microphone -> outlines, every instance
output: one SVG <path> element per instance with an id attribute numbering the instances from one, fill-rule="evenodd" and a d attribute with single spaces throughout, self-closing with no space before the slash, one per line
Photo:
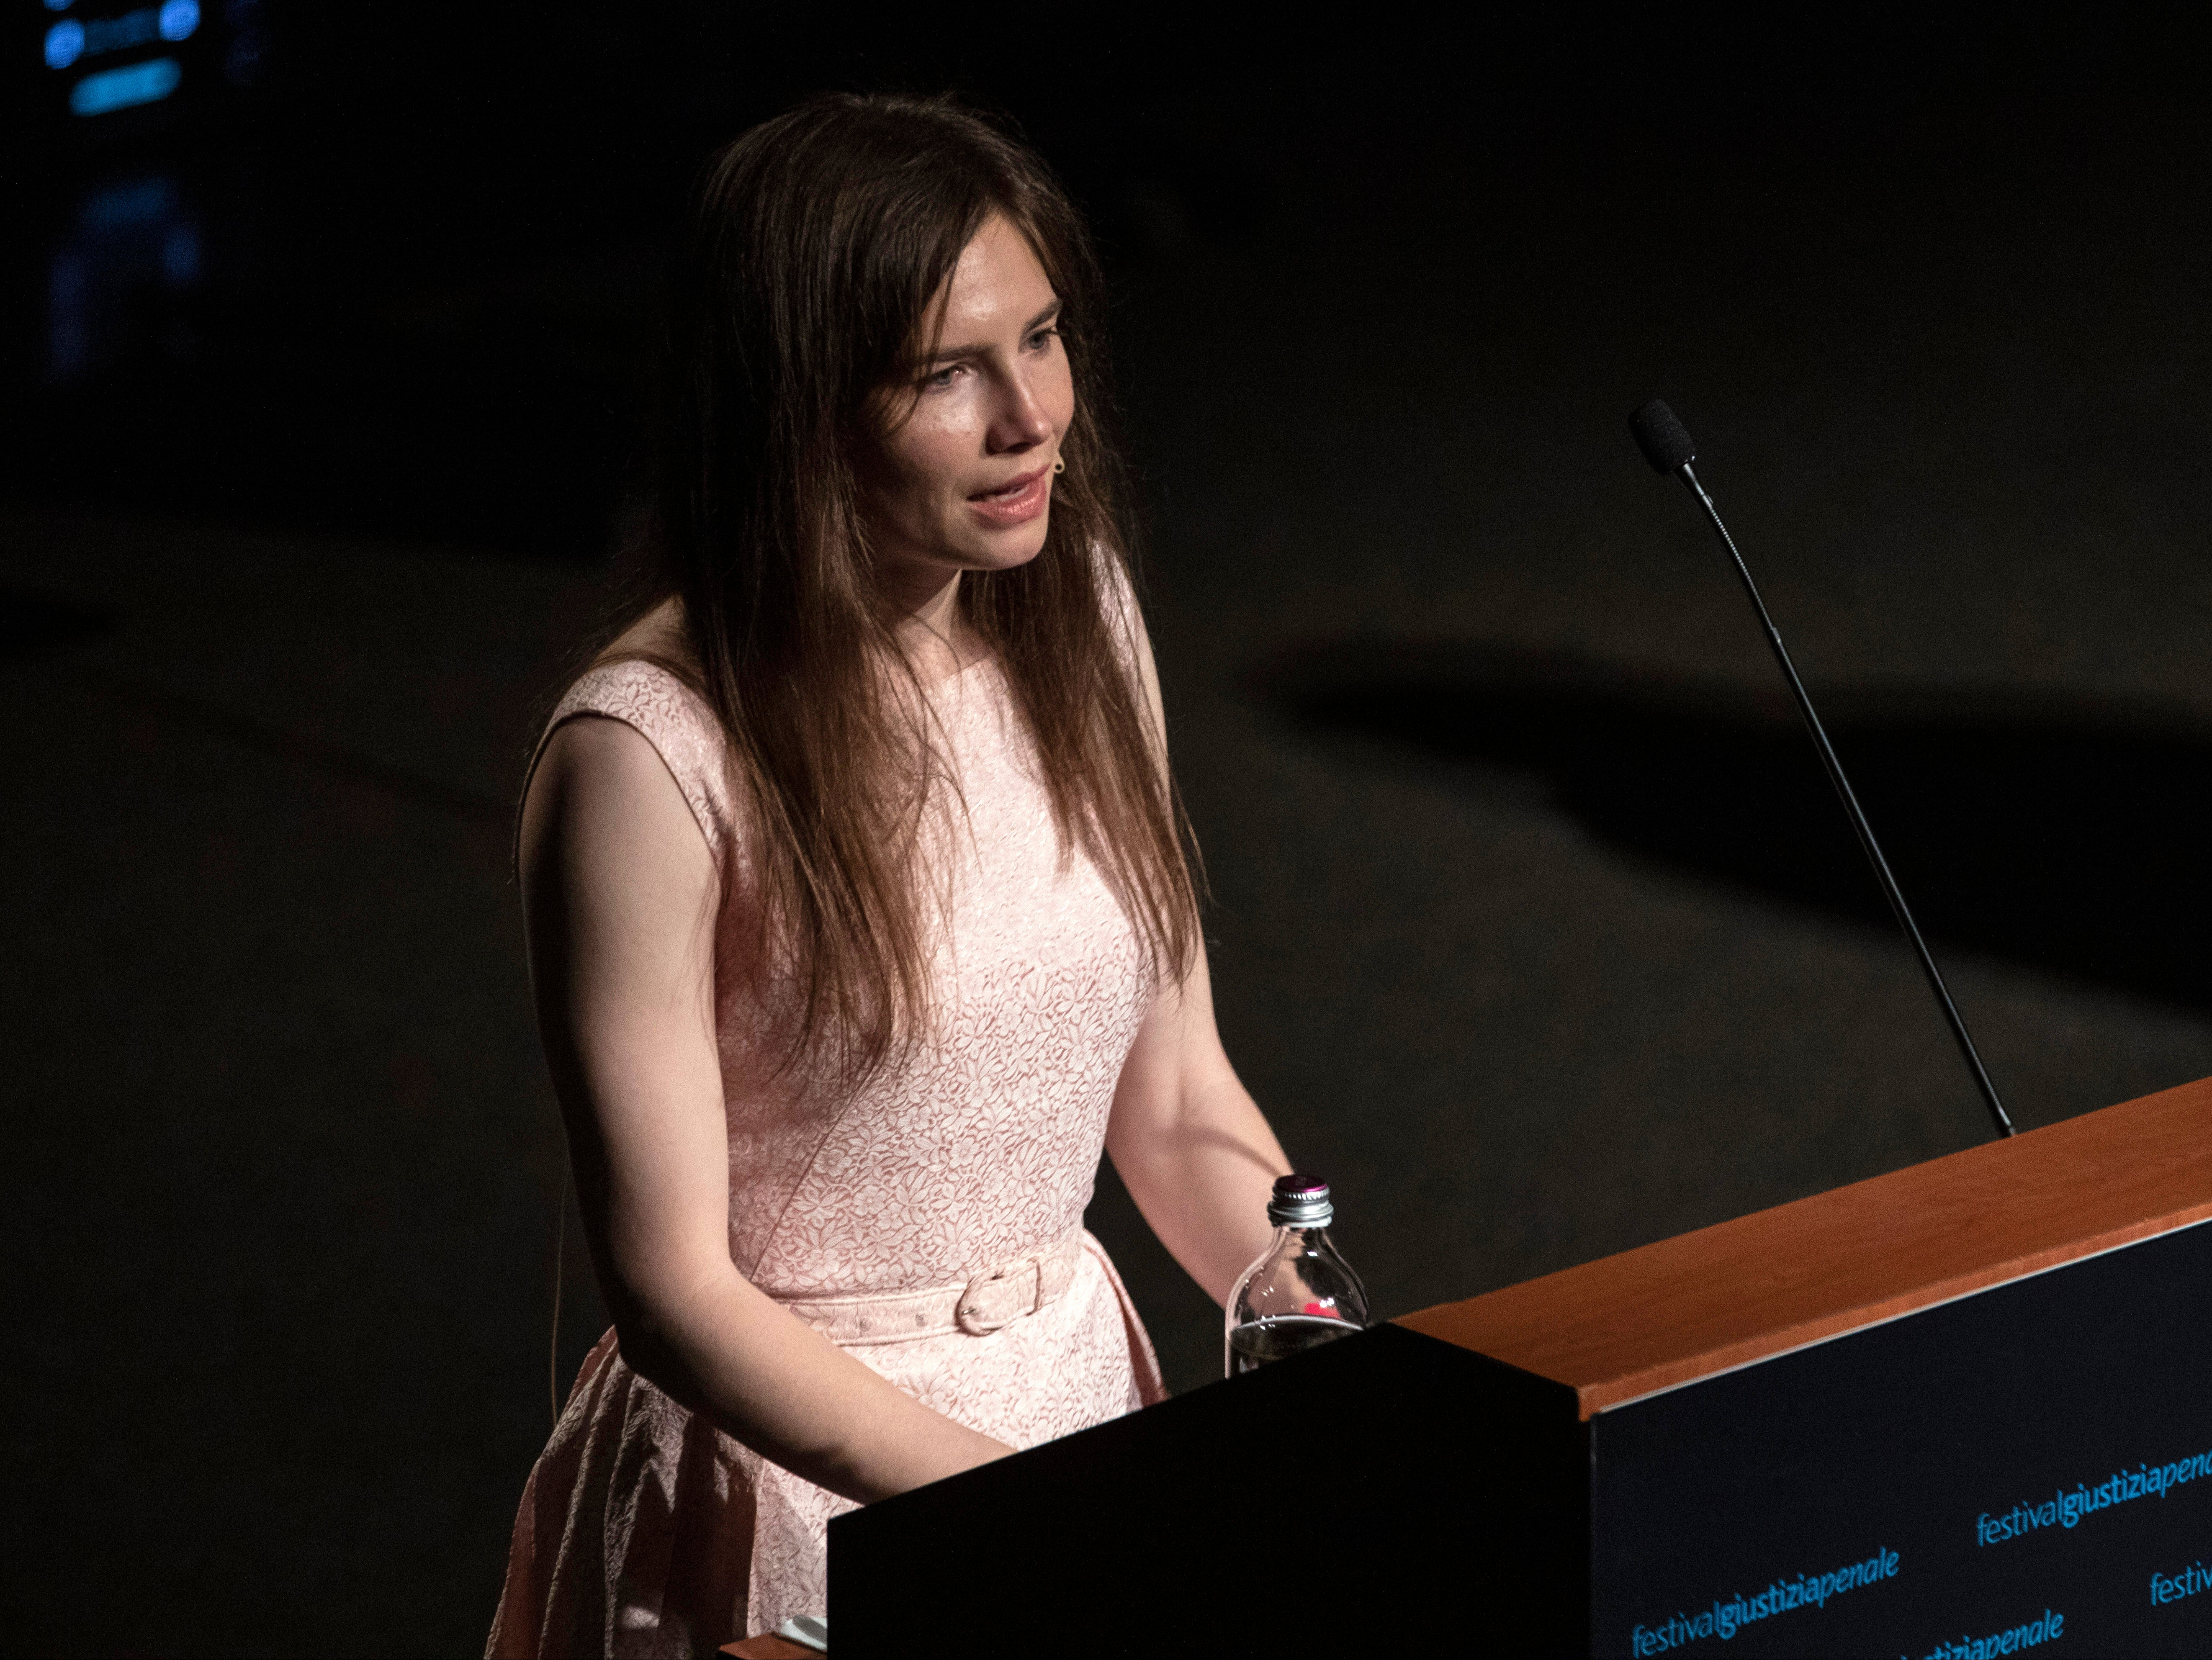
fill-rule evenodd
<path id="1" fill-rule="evenodd" d="M 1678 476 L 1695 496 L 1729 553 L 1832 783 L 1897 921 L 1913 947 L 1923 973 L 1985 1104 L 1999 1137 L 2013 1136 L 2014 1129 L 1881 849 L 1740 551 L 1692 466 L 1695 448 L 1684 426 L 1665 403 L 1654 398 L 1629 415 L 1630 429 L 1644 457 L 1656 472 Z"/>

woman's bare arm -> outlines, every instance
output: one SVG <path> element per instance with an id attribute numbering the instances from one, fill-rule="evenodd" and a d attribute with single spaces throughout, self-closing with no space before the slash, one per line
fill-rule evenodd
<path id="1" fill-rule="evenodd" d="M 769 1459 L 832 1491 L 865 1504 L 1005 1455 L 1008 1447 L 927 1408 L 835 1346 L 745 1280 L 729 1258 L 728 1154 L 712 996 L 716 870 L 698 826 L 657 752 L 636 730 L 608 718 L 569 721 L 550 739 L 524 804 L 520 853 L 530 965 L 540 1029 L 569 1140 L 587 1236 L 626 1359 L 641 1375 Z"/>
<path id="2" fill-rule="evenodd" d="M 1190 975 L 1181 986 L 1164 988 L 1141 1029 L 1118 1081 L 1106 1146 L 1122 1180 L 1148 1224 L 1180 1264 L 1216 1302 L 1224 1304 L 1237 1276 L 1256 1259 L 1273 1233 L 1265 1214 L 1274 1179 L 1291 1168 L 1263 1115 L 1234 1073 L 1216 1031 L 1207 969 L 1202 949 Z"/>
<path id="3" fill-rule="evenodd" d="M 1108 1131 L 1107 1151 L 1146 1221 L 1180 1264 L 1218 1303 L 1224 1303 L 1238 1275 L 1255 1260 L 1273 1233 L 1265 1213 L 1274 1178 L 1291 1169 L 1273 1133 L 1230 1063 L 1218 1034 L 1203 940 L 1182 983 L 1161 988 L 1120 1075 Z M 1132 610 L 1139 667 L 1165 769 L 1164 720 L 1150 642 Z"/>

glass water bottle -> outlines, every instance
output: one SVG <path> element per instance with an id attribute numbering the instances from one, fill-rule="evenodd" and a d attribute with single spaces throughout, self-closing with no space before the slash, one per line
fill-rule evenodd
<path id="1" fill-rule="evenodd" d="M 1368 1303 L 1359 1278 L 1334 1246 L 1326 1231 L 1334 1217 L 1328 1185 L 1317 1178 L 1293 1174 L 1277 1179 L 1267 1213 L 1276 1231 L 1265 1252 L 1238 1280 L 1227 1302 L 1224 1323 L 1224 1371 L 1231 1377 L 1357 1331 L 1369 1323 Z"/>

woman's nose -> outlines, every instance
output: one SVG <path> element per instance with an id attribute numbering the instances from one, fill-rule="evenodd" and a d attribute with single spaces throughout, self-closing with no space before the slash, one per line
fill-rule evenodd
<path id="1" fill-rule="evenodd" d="M 995 410 L 991 435 L 994 448 L 1001 451 L 1016 450 L 1046 442 L 1052 435 L 1053 425 L 1027 376 L 1018 369 L 1006 378 L 999 410 Z"/>

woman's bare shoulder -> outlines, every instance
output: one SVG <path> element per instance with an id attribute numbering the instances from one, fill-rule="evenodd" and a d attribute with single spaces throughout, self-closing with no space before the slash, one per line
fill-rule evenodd
<path id="1" fill-rule="evenodd" d="M 701 838 L 719 863 L 726 850 L 737 812 L 727 771 L 726 745 L 719 721 L 690 678 L 691 656 L 679 600 L 671 598 L 643 612 L 603 649 L 563 696 L 551 715 L 525 791 L 524 816 L 526 828 L 545 810 L 541 802 L 568 798 L 642 801 L 671 791 L 689 812 L 694 839 Z"/>
<path id="2" fill-rule="evenodd" d="M 526 893 L 533 891 L 550 855 L 563 865 L 580 856 L 594 868 L 606 861 L 643 858 L 672 868 L 710 864 L 709 852 L 684 794 L 657 750 L 640 731 L 617 719 L 583 719 L 566 722 L 549 738 L 526 791 L 517 829 L 517 860 Z"/>

